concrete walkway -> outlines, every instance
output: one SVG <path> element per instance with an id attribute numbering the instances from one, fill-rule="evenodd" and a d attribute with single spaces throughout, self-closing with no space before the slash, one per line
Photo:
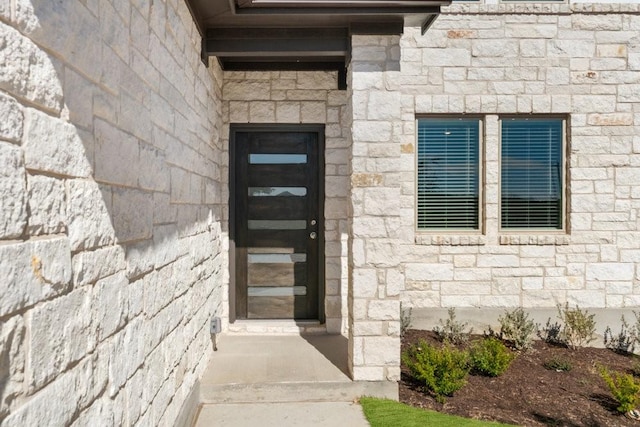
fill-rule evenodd
<path id="1" fill-rule="evenodd" d="M 236 427 L 252 427 L 256 426 L 265 427 L 304 427 L 311 426 L 334 427 L 340 426 L 357 427 L 370 427 L 359 404 L 342 402 L 298 402 L 294 403 L 268 403 L 214 404 L 202 405 L 195 427 L 211 427 L 215 426 Z"/>
<path id="2" fill-rule="evenodd" d="M 369 426 L 356 400 L 364 395 L 398 399 L 397 383 L 386 382 L 354 382 L 348 377 L 347 360 L 347 339 L 339 335 L 269 336 L 229 335 L 219 338 L 218 347 L 200 384 L 200 411 L 195 425 L 199 427 L 282 426 L 343 426 L 364 427 Z"/>

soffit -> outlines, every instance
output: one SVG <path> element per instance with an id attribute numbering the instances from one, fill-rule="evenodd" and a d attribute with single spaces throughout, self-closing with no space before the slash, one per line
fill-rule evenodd
<path id="1" fill-rule="evenodd" d="M 225 70 L 339 70 L 343 87 L 346 76 L 346 66 L 349 60 L 350 34 L 401 34 L 404 25 L 422 25 L 424 31 L 438 14 L 441 6 L 451 3 L 445 0 L 238 0 L 185 0 L 203 37 L 202 59 L 207 63 L 207 57 L 215 56 Z"/>

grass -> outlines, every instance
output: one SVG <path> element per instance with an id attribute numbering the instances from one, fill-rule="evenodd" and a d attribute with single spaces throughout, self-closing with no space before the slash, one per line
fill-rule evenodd
<path id="1" fill-rule="evenodd" d="M 371 427 L 423 427 L 427 426 L 448 427 L 477 427 L 504 426 L 506 425 L 493 422 L 488 422 L 447 415 L 432 411 L 424 410 L 394 401 L 369 397 L 362 397 L 359 402 L 363 408 L 364 413 Z"/>

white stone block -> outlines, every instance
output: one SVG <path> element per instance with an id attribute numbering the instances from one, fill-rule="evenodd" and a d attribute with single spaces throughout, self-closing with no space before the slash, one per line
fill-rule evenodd
<path id="1" fill-rule="evenodd" d="M 111 194 L 109 190 L 100 188 L 94 181 L 70 180 L 67 184 L 68 203 L 67 208 L 67 220 L 69 237 L 71 244 L 71 249 L 75 251 L 83 249 L 89 249 L 110 244 L 115 241 L 115 232 L 112 225 L 111 212 Z M 101 190 L 105 191 L 104 195 Z"/>
<path id="2" fill-rule="evenodd" d="M 128 324 L 122 331 L 115 336 L 111 344 L 111 356 L 109 359 L 109 395 L 112 397 L 116 395 L 125 384 L 144 363 L 145 356 L 144 351 L 144 340 L 140 340 L 140 336 L 143 332 L 142 327 L 142 321 L 138 320 L 134 320 Z"/>
<path id="3" fill-rule="evenodd" d="M 302 123 L 325 123 L 327 120 L 327 108 L 325 102 L 303 102 L 301 105 L 300 115 Z"/>
<path id="4" fill-rule="evenodd" d="M 520 264 L 519 256 L 514 255 L 488 254 L 482 254 L 478 256 L 478 267 L 518 267 Z"/>
<path id="5" fill-rule="evenodd" d="M 368 119 L 373 120 L 386 120 L 393 121 L 401 119 L 401 100 L 400 93 L 394 92 L 372 91 L 369 94 L 367 110 L 368 114 L 367 115 Z"/>
<path id="6" fill-rule="evenodd" d="M 249 117 L 251 122 L 256 123 L 273 123 L 275 120 L 275 111 L 276 107 L 274 102 L 264 102 L 253 102 L 249 104 Z"/>
<path id="7" fill-rule="evenodd" d="M 66 229 L 66 195 L 64 183 L 62 180 L 36 175 L 34 176 L 28 176 L 27 187 L 28 185 L 28 202 L 30 215 L 29 218 L 28 231 L 30 235 L 52 234 L 63 233 Z"/>
<path id="8" fill-rule="evenodd" d="M 359 142 L 386 142 L 391 140 L 392 128 L 391 123 L 384 121 L 354 121 L 352 130 L 353 134 L 353 140 Z"/>
<path id="9" fill-rule="evenodd" d="M 0 239 L 18 238 L 23 234 L 27 221 L 26 185 L 25 166 L 23 160 L 23 153 L 19 148 L 7 143 L 0 142 Z"/>
<path id="10" fill-rule="evenodd" d="M 490 294 L 492 287 L 491 282 L 473 282 L 469 281 L 465 282 L 461 282 L 457 280 L 453 282 L 446 282 L 441 284 L 441 293 L 444 295 L 483 295 Z"/>
<path id="11" fill-rule="evenodd" d="M 353 381 L 382 381 L 386 380 L 385 367 L 375 367 L 353 366 Z"/>
<path id="12" fill-rule="evenodd" d="M 407 281 L 434 281 L 453 280 L 454 276 L 454 267 L 449 264 L 409 263 L 405 265 L 405 276 Z"/>
<path id="13" fill-rule="evenodd" d="M 98 280 L 117 273 L 126 268 L 124 250 L 121 246 L 113 246 L 91 251 L 84 251 L 77 254 L 72 258 L 73 266 L 74 286 L 82 286 L 87 284 L 94 283 Z"/>
<path id="14" fill-rule="evenodd" d="M 375 298 L 377 290 L 378 284 L 377 274 L 375 269 L 354 268 L 353 275 L 353 283 L 352 292 L 354 297 L 359 298 Z"/>
<path id="15" fill-rule="evenodd" d="M 367 315 L 370 320 L 398 320 L 400 315 L 400 302 L 397 300 L 371 300 L 369 303 Z"/>
<path id="16" fill-rule="evenodd" d="M 402 273 L 397 269 L 386 269 L 386 282 L 385 280 L 386 287 L 386 296 L 398 296 L 404 289 L 404 277 Z"/>
<path id="17" fill-rule="evenodd" d="M 633 280 L 635 269 L 635 265 L 631 263 L 591 263 L 587 265 L 586 276 L 586 280 L 607 281 L 620 281 Z"/>
<path id="18" fill-rule="evenodd" d="M 590 307 L 599 308 L 606 306 L 606 297 L 604 291 L 599 291 L 591 289 L 592 290 L 583 290 L 567 291 L 567 301 L 571 307 L 576 305 L 582 308 L 586 308 Z"/>
<path id="19" fill-rule="evenodd" d="M 106 376 L 102 374 L 100 357 L 95 355 L 91 357 L 86 357 L 68 371 L 59 376 L 56 380 L 9 416 L 7 419 L 3 420 L 3 427 L 7 426 L 16 427 L 30 425 L 39 425 L 44 420 L 53 425 L 70 425 L 79 408 L 88 407 L 104 389 L 106 382 Z M 59 398 L 64 395 L 64 399 Z"/>
<path id="20" fill-rule="evenodd" d="M 383 335 L 383 322 L 377 321 L 359 321 L 353 323 L 353 335 L 358 337 L 369 336 L 379 336 Z"/>
<path id="21" fill-rule="evenodd" d="M 271 96 L 270 93 L 269 81 L 262 82 L 256 81 L 251 82 L 241 81 L 226 81 L 224 85 L 222 94 L 224 100 L 242 101 L 246 101 L 269 100 Z"/>
<path id="22" fill-rule="evenodd" d="M 547 53 L 548 57 L 580 58 L 591 58 L 595 56 L 595 42 L 591 40 L 583 40 L 553 39 L 548 41 L 547 46 Z"/>
<path id="23" fill-rule="evenodd" d="M 0 391 L 0 418 L 4 418 L 9 413 L 10 407 L 14 400 L 23 393 L 23 386 L 25 363 L 25 336 L 26 332 L 24 322 L 21 316 L 15 316 L 5 321 L 0 321 L 0 377 L 3 387 Z"/>
<path id="24" fill-rule="evenodd" d="M 60 112 L 62 105 L 62 86 L 55 69 L 47 54 L 36 45 L 13 28 L 3 24 L 0 28 L 0 46 L 4 46 L 0 51 L 0 89 L 17 96 L 55 112 Z"/>
<path id="25" fill-rule="evenodd" d="M 0 277 L 5 278 L 4 286 L 0 286 L 0 316 L 4 316 L 22 308 L 32 305 L 44 299 L 58 295 L 67 291 L 71 281 L 71 253 L 68 240 L 64 237 L 23 243 L 0 246 Z"/>
<path id="26" fill-rule="evenodd" d="M 97 282 L 91 293 L 91 303 L 92 334 L 96 334 L 93 338 L 100 342 L 111 335 L 124 325 L 128 311 L 128 295 L 126 287 L 128 282 L 123 272 L 118 274 L 108 277 Z"/>
<path id="27" fill-rule="evenodd" d="M 117 238 L 119 242 L 123 242 L 148 239 L 152 236 L 153 220 L 153 196 L 151 192 L 128 189 L 113 188 L 113 199 L 112 220 Z"/>
<path id="28" fill-rule="evenodd" d="M 16 143 L 20 142 L 23 134 L 23 124 L 24 120 L 23 115 L 22 108 L 15 99 L 0 93 L 0 139 L 1 139 Z"/>
<path id="29" fill-rule="evenodd" d="M 423 51 L 423 58 L 422 56 L 423 65 L 431 67 L 442 67 L 467 66 L 471 66 L 471 53 L 468 49 L 454 48 L 441 49 L 437 48 L 425 48 Z"/>
<path id="30" fill-rule="evenodd" d="M 95 346 L 95 337 L 92 337 L 89 291 L 85 289 L 79 289 L 57 299 L 38 306 L 33 310 L 30 321 L 30 350 L 28 354 L 28 367 L 27 377 L 29 389 L 35 391 L 56 378 L 73 363 L 83 358 Z"/>
<path id="31" fill-rule="evenodd" d="M 363 351 L 365 364 L 369 366 L 396 366 L 400 364 L 400 341 L 399 337 L 365 337 L 363 340 Z"/>
<path id="32" fill-rule="evenodd" d="M 518 55 L 519 49 L 519 42 L 516 40 L 511 40 L 507 39 L 501 40 L 489 39 L 487 40 L 473 40 L 472 45 L 472 55 L 475 57 L 513 57 Z"/>
<path id="33" fill-rule="evenodd" d="M 87 152 L 77 130 L 71 125 L 57 118 L 49 116 L 34 109 L 25 109 L 24 155 L 26 168 L 73 177 L 89 177 L 92 171 Z"/>

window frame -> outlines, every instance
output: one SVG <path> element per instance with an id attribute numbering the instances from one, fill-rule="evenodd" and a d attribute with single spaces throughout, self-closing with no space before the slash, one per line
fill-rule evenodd
<path id="1" fill-rule="evenodd" d="M 483 235 L 485 232 L 485 187 L 486 183 L 485 176 L 485 149 L 486 131 L 485 116 L 481 114 L 447 114 L 443 115 L 435 114 L 431 114 L 423 115 L 416 115 L 415 124 L 415 130 L 414 181 L 414 229 L 417 234 L 424 235 Z M 419 169 L 419 124 L 420 120 L 472 120 L 478 123 L 478 189 L 478 199 L 477 203 L 478 213 L 478 227 L 473 229 L 467 228 L 418 228 L 419 208 L 418 202 L 419 196 L 419 181 L 418 177 Z"/>
<path id="2" fill-rule="evenodd" d="M 497 220 L 499 233 L 504 234 L 523 234 L 532 235 L 567 234 L 569 227 L 568 209 L 569 205 L 569 136 L 570 125 L 569 122 L 570 117 L 565 115 L 549 114 L 531 114 L 527 115 L 519 114 L 509 114 L 498 116 L 498 177 L 499 181 L 498 186 L 499 195 L 498 200 L 498 216 Z M 561 175 L 561 189 L 560 193 L 562 198 L 560 216 L 561 224 L 561 228 L 550 228 L 546 227 L 534 228 L 524 228 L 518 227 L 508 228 L 502 227 L 502 199 L 503 195 L 502 186 L 502 174 L 503 158 L 502 154 L 503 142 L 503 120 L 559 120 L 561 123 L 562 131 L 560 152 L 562 156 L 561 163 L 562 168 Z"/>

